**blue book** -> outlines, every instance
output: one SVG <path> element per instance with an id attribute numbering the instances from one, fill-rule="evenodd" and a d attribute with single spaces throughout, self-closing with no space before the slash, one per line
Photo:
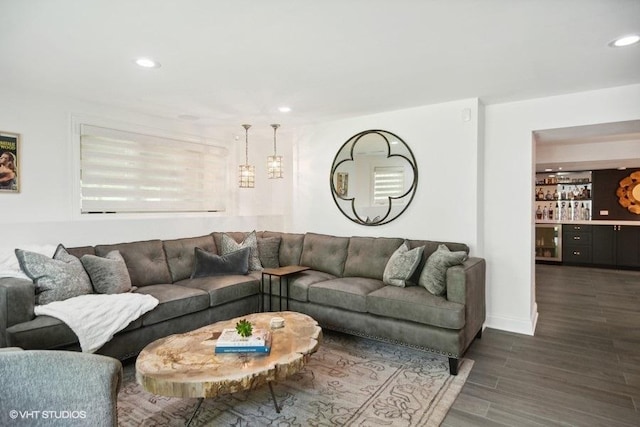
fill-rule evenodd
<path id="1" fill-rule="evenodd" d="M 215 353 L 270 353 L 270 347 L 266 346 L 242 346 L 244 347 L 233 346 L 229 347 L 229 346 L 222 347 L 217 345 L 215 348 Z"/>

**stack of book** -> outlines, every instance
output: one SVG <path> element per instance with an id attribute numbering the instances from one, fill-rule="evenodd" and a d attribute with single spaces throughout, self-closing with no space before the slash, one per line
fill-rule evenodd
<path id="1" fill-rule="evenodd" d="M 269 353 L 271 345 L 271 335 L 268 330 L 260 329 L 255 329 L 250 337 L 241 337 L 235 329 L 229 328 L 231 329 L 224 329 L 216 341 L 215 349 L 215 353 Z"/>

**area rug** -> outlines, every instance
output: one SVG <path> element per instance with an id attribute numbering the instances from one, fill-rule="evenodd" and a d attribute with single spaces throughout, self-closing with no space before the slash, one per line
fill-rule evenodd
<path id="1" fill-rule="evenodd" d="M 280 415 L 276 411 L 267 385 L 254 390 L 204 400 L 191 426 L 236 426 L 240 427 L 261 426 L 328 426 L 439 426 L 464 384 L 473 364 L 473 360 L 461 359 L 457 376 L 449 375 L 447 358 L 418 350 L 348 335 L 325 331 L 321 345 L 304 370 L 283 382 L 272 383 L 278 403 L 282 408 Z M 135 382 L 135 365 L 125 365 L 123 385 L 118 396 L 118 412 L 119 426 L 184 426 L 196 407 L 197 399 L 168 398 L 147 393 Z"/>

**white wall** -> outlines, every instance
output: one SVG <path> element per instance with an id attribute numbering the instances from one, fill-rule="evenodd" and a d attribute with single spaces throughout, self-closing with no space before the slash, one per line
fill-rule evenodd
<path id="1" fill-rule="evenodd" d="M 640 85 L 630 86 L 486 106 L 486 122 L 484 158 L 485 175 L 484 219 L 485 250 L 487 261 L 487 294 L 488 326 L 529 334 L 533 333 L 537 314 L 535 299 L 534 241 L 533 196 L 535 165 L 535 156 L 532 131 L 640 119 Z"/>
<path id="2" fill-rule="evenodd" d="M 289 225 L 290 231 L 311 231 L 345 236 L 356 235 L 410 237 L 464 242 L 470 245 L 472 254 L 485 257 L 487 261 L 487 326 L 520 333 L 533 334 L 537 317 L 535 298 L 533 192 L 535 156 L 532 131 L 640 119 L 640 85 L 629 86 L 483 107 L 477 100 L 465 100 L 338 121 L 300 129 L 294 139 L 297 172 L 294 184 L 293 214 Z M 398 220 L 380 227 L 360 226 L 343 217 L 334 203 L 329 190 L 329 173 L 334 156 L 343 142 L 356 133 L 372 128 L 389 130 L 399 135 L 409 144 L 418 162 L 419 174 L 418 191 L 411 206 Z M 472 120 L 464 123 L 460 113 L 468 108 L 472 113 Z"/>
<path id="3" fill-rule="evenodd" d="M 470 246 L 472 253 L 480 256 L 478 190 L 479 153 L 478 112 L 481 107 L 477 98 L 459 101 L 331 122 L 299 129 L 294 138 L 297 171 L 294 186 L 293 213 L 289 229 L 296 232 L 308 231 L 345 236 L 356 235 L 401 237 L 464 242 Z M 357 133 L 369 129 L 382 129 L 395 133 L 408 144 L 417 160 L 419 179 L 416 194 L 410 206 L 399 219 L 382 226 L 363 226 L 352 222 L 341 214 L 331 197 L 329 175 L 334 156 L 344 142 Z M 464 110 L 469 110 L 470 118 L 467 122 L 463 118 Z"/>
<path id="4" fill-rule="evenodd" d="M 21 134 L 22 140 L 20 155 L 20 194 L 0 194 L 0 212 L 3 229 L 1 247 L 14 247 L 23 244 L 63 243 L 68 246 L 129 241 L 157 238 L 174 238 L 200 235 L 215 231 L 263 229 L 283 229 L 285 216 L 290 212 L 292 160 L 290 134 L 279 131 L 278 150 L 284 157 L 287 176 L 284 180 L 267 180 L 266 175 L 266 158 L 273 150 L 273 131 L 267 123 L 257 126 L 250 135 L 250 162 L 256 166 L 257 177 L 255 190 L 237 188 L 237 165 L 244 162 L 244 136 L 237 142 L 231 137 L 226 140 L 215 140 L 209 136 L 216 132 L 195 122 L 173 121 L 105 107 L 97 104 L 40 94 L 18 93 L 3 87 L 0 113 L 2 130 Z M 101 217 L 79 217 L 74 199 L 76 181 L 74 177 L 76 165 L 71 128 L 72 116 L 92 117 L 126 125 L 148 128 L 154 133 L 172 136 L 182 135 L 218 145 L 228 145 L 230 166 L 227 209 L 226 213 L 169 215 L 124 215 Z M 238 134 L 245 132 L 238 123 Z"/>

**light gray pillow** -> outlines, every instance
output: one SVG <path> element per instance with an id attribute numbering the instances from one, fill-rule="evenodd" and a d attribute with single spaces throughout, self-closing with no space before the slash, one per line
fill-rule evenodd
<path id="1" fill-rule="evenodd" d="M 42 305 L 56 301 L 60 301 L 77 296 L 92 293 L 91 282 L 79 259 L 67 252 L 63 245 L 58 246 L 52 258 L 41 254 L 20 249 L 14 250 L 20 266 L 27 276 L 34 281 L 36 288 L 36 304 Z"/>
<path id="2" fill-rule="evenodd" d="M 225 255 L 243 248 L 248 247 L 250 248 L 249 263 L 249 271 L 261 271 L 263 268 L 259 256 L 256 232 L 254 230 L 246 236 L 242 243 L 238 243 L 230 236 L 226 234 L 222 235 L 220 251 L 222 255 Z"/>
<path id="3" fill-rule="evenodd" d="M 435 252 L 429 256 L 421 273 L 419 279 L 419 285 L 425 287 L 432 295 L 440 296 L 446 294 L 446 273 L 448 268 L 452 266 L 459 265 L 467 259 L 467 253 L 464 251 L 451 252 L 446 245 L 440 244 Z"/>
<path id="4" fill-rule="evenodd" d="M 122 256 L 118 250 L 114 250 L 107 253 L 105 257 L 101 257 L 93 255 L 83 255 L 80 259 L 91 280 L 95 292 L 102 294 L 115 294 L 129 292 L 132 290 L 131 281 L 126 264 Z"/>
<path id="5" fill-rule="evenodd" d="M 280 268 L 279 259 L 279 250 L 282 238 L 278 237 L 270 237 L 266 238 L 257 238 L 259 256 L 261 264 L 263 268 Z"/>
<path id="6" fill-rule="evenodd" d="M 415 271 L 421 260 L 424 249 L 424 245 L 410 250 L 406 241 L 390 256 L 383 274 L 383 283 L 395 286 L 404 287 L 408 285 L 408 280 Z"/>
<path id="7" fill-rule="evenodd" d="M 191 277 L 192 279 L 196 278 L 230 274 L 234 274 L 247 275 L 248 269 L 250 249 L 246 247 L 222 256 L 208 252 L 200 248 L 196 247 L 194 250 L 195 254 L 194 268 Z"/>

